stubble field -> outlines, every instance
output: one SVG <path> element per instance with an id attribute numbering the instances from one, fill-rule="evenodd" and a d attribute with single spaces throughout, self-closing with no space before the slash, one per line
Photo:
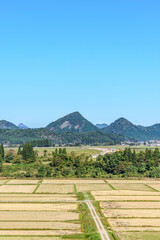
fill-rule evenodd
<path id="1" fill-rule="evenodd" d="M 89 239 L 97 230 L 91 215 L 84 214 L 85 194 L 87 193 L 91 200 L 106 229 L 108 232 L 111 240 L 137 240 L 160 239 L 160 180 L 132 180 L 123 180 L 69 179 L 27 180 L 14 180 L 0 180 L 0 240 L 44 240 L 56 240 L 67 239 Z M 94 232 L 88 232 L 93 225 Z M 86 225 L 92 220 L 93 222 L 87 228 Z M 94 239 L 100 239 L 98 236 Z"/>

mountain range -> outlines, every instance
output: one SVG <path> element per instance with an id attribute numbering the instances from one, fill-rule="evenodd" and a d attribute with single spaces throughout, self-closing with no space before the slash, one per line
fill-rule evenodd
<path id="1" fill-rule="evenodd" d="M 159 140 L 160 140 L 160 124 L 156 124 L 152 126 L 146 127 L 138 125 L 135 125 L 126 119 L 124 118 L 119 118 L 119 119 L 109 125 L 101 130 L 104 133 L 120 134 L 121 135 L 127 140 L 140 141 Z"/>
<path id="2" fill-rule="evenodd" d="M 64 140 L 64 138 L 66 139 L 68 133 L 69 138 L 72 139 L 70 143 L 73 141 L 78 141 L 78 138 L 81 139 L 80 143 L 83 143 L 83 140 L 88 141 L 87 138 L 89 135 L 91 139 L 92 138 L 91 142 L 95 142 L 118 141 L 128 140 L 137 141 L 160 140 L 160 124 L 156 124 L 152 126 L 146 127 L 138 125 L 135 125 L 126 119 L 124 118 L 120 118 L 114 122 L 109 125 L 105 124 L 106 123 L 100 124 L 93 124 L 82 116 L 79 112 L 74 112 L 67 115 L 51 123 L 44 128 L 40 129 L 28 129 L 28 127 L 22 123 L 17 126 L 10 122 L 3 120 L 0 121 L 0 127 L 2 136 L 3 134 L 3 139 L 8 140 L 5 136 L 11 134 L 3 130 L 14 130 L 14 134 L 18 133 L 16 134 L 19 138 L 21 134 L 24 139 L 24 136 L 29 139 L 49 139 L 54 140 L 55 136 Z M 2 141 L 2 138 L 0 138 L 0 141 Z M 67 142 L 66 140 L 63 142 Z"/>

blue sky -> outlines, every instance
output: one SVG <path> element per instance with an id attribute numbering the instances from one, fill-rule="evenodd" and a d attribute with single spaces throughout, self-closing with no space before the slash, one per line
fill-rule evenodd
<path id="1" fill-rule="evenodd" d="M 0 90 L 1 112 L 0 119 L 6 119 L 16 124 L 22 122 L 32 127 L 39 127 L 44 126 L 62 116 L 74 111 L 78 111 L 94 124 L 104 122 L 109 123 L 120 117 L 124 117 L 137 124 L 150 125 L 160 121 L 160 14 L 160 0 L 154 0 L 99 0 L 22 0 L 0 0 Z"/>

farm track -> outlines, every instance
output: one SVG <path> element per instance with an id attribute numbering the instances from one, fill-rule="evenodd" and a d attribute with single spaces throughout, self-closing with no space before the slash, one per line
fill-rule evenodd
<path id="1" fill-rule="evenodd" d="M 85 192 L 84 195 L 86 199 L 84 202 L 86 203 L 90 211 L 94 221 L 96 225 L 102 240 L 110 240 L 110 238 L 101 221 L 98 215 L 97 214 L 95 209 L 91 202 L 91 200 L 89 199 L 87 194 Z"/>

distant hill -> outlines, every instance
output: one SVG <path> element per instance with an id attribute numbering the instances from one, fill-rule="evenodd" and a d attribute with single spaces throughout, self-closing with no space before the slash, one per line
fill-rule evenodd
<path id="1" fill-rule="evenodd" d="M 108 126 L 106 123 L 101 123 L 103 124 L 96 124 L 95 126 L 100 129 L 104 128 Z"/>
<path id="2" fill-rule="evenodd" d="M 154 124 L 154 125 L 147 127 L 139 126 L 139 125 L 137 126 L 139 130 L 143 131 L 144 134 L 148 136 L 149 136 L 150 140 L 154 140 L 158 139 L 156 140 L 160 139 L 160 124 Z"/>
<path id="3" fill-rule="evenodd" d="M 18 127 L 14 124 L 5 120 L 0 120 L 0 129 L 18 129 Z"/>
<path id="4" fill-rule="evenodd" d="M 124 118 L 119 118 L 119 119 L 109 125 L 101 130 L 104 134 L 105 133 L 119 134 L 125 137 L 125 139 L 129 140 L 142 141 L 155 140 L 159 140 L 160 138 L 160 124 L 156 124 L 152 126 L 148 127 L 146 127 L 135 125 Z"/>
<path id="5" fill-rule="evenodd" d="M 93 132 L 98 131 L 98 128 L 86 119 L 78 112 L 74 112 L 72 113 L 67 115 L 61 118 L 56 121 L 49 124 L 46 128 L 54 132 L 60 133 L 65 132 L 73 132 L 77 133 L 84 132 Z"/>
<path id="6" fill-rule="evenodd" d="M 52 144 L 57 144 L 62 145 L 66 144 L 67 145 L 78 145 L 82 144 L 86 145 L 95 144 L 107 144 L 107 145 L 119 143 L 124 140 L 121 136 L 110 134 L 111 133 L 104 134 L 100 132 L 90 132 L 76 133 L 70 132 L 56 133 L 45 128 L 41 128 L 39 129 L 18 129 L 14 130 L 6 129 L 0 129 L 0 143 L 19 144 L 23 144 L 23 143 L 32 141 L 37 140 L 42 140 L 46 139 L 50 140 Z"/>
<path id="7" fill-rule="evenodd" d="M 27 126 L 22 123 L 21 122 L 18 126 L 19 129 L 28 129 L 30 127 Z"/>

